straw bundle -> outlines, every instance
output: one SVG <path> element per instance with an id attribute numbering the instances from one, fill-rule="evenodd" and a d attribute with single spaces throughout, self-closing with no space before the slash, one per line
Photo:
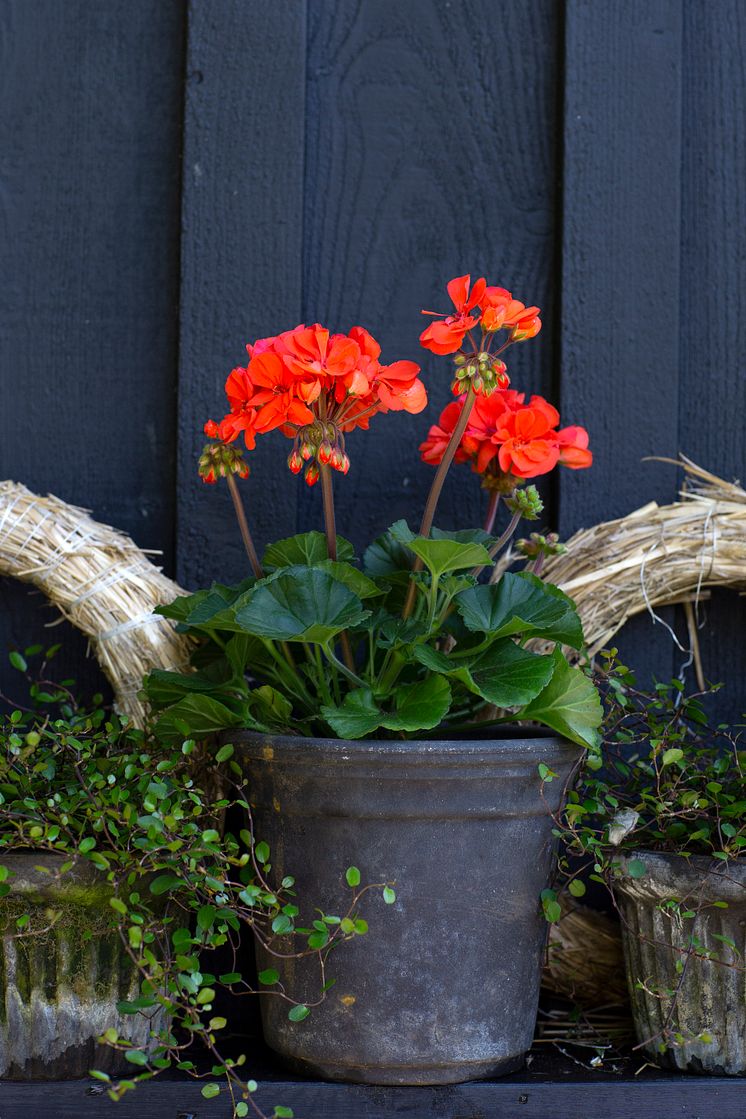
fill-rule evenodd
<path id="1" fill-rule="evenodd" d="M 544 578 L 559 585 L 576 602 L 583 624 L 590 657 L 604 649 L 629 618 L 646 610 L 655 618 L 655 608 L 676 603 L 687 604 L 692 651 L 698 656 L 693 604 L 699 601 L 705 588 L 723 586 L 746 590 L 746 492 L 740 485 L 726 482 L 680 456 L 686 477 L 680 501 L 664 507 L 653 502 L 622 518 L 580 531 L 567 542 L 567 551 L 545 563 Z"/>
<path id="2" fill-rule="evenodd" d="M 144 674 L 153 667 L 184 668 L 188 662 L 190 641 L 175 631 L 171 622 L 153 613 L 154 607 L 186 592 L 160 572 L 127 535 L 93 520 L 87 511 L 67 504 L 54 496 L 38 497 L 21 484 L 0 481 L 0 573 L 28 582 L 38 587 L 69 621 L 89 637 L 101 667 L 112 684 L 118 709 L 138 725 L 143 723 L 145 711 L 137 695 Z"/>
<path id="3" fill-rule="evenodd" d="M 564 996 L 583 1007 L 595 1007 L 626 1004 L 628 1000 L 625 968 L 619 924 L 606 914 L 577 904 L 556 923 L 550 926 L 546 963 L 542 979 L 544 989 Z M 568 895 L 564 902 L 573 901 Z"/>

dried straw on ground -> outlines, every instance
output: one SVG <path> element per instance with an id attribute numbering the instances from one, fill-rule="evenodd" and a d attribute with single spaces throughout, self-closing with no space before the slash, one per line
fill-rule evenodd
<path id="1" fill-rule="evenodd" d="M 546 562 L 544 578 L 557 584 L 574 599 L 583 622 L 588 651 L 592 657 L 609 644 L 630 617 L 648 610 L 653 616 L 657 607 L 686 602 L 690 619 L 690 641 L 697 654 L 693 604 L 702 599 L 705 588 L 720 586 L 746 591 L 746 492 L 740 485 L 724 481 L 681 457 L 686 477 L 678 502 L 663 507 L 653 502 L 624 517 L 580 531 L 567 542 L 567 552 Z"/>
<path id="2" fill-rule="evenodd" d="M 154 607 L 186 592 L 163 575 L 127 535 L 93 520 L 87 511 L 71 506 L 53 496 L 38 497 L 21 484 L 0 481 L 0 574 L 26 581 L 40 589 L 63 616 L 89 637 L 100 665 L 113 686 L 117 708 L 140 726 L 146 713 L 137 695 L 144 674 L 153 667 L 182 668 L 188 663 L 189 639 L 176 633 L 171 622 L 153 613 Z"/>

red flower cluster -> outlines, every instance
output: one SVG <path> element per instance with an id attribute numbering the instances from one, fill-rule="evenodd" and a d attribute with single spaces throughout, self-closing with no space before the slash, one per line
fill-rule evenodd
<path id="1" fill-rule="evenodd" d="M 233 369 L 225 384 L 230 411 L 219 424 L 209 420 L 205 427 L 206 435 L 231 443 L 242 432 L 249 451 L 255 448 L 256 436 L 278 428 L 296 441 L 287 462 L 293 473 L 299 473 L 307 462 L 305 480 L 312 486 L 319 478 L 319 466 L 327 464 L 346 474 L 350 463 L 344 448 L 344 433 L 359 427 L 367 429 L 371 417 L 378 412 L 398 411 L 421 412 L 427 404 L 427 392 L 419 377 L 420 367 L 412 361 L 398 361 L 386 366 L 380 363 L 380 346 L 365 328 L 353 327 L 348 334 L 332 334 L 318 323 L 308 327 L 302 324 L 291 330 L 246 346 L 250 359 L 247 366 Z"/>
<path id="2" fill-rule="evenodd" d="M 532 478 L 550 472 L 558 463 L 578 470 L 592 464 L 588 434 L 584 428 L 575 426 L 557 430 L 560 418 L 556 409 L 543 398 L 535 395 L 526 403 L 524 394 L 511 389 L 497 389 L 488 396 L 477 396 L 455 458 L 457 462 L 469 462 L 474 471 L 484 476 L 486 485 L 500 488 L 503 483 L 513 487 L 518 480 Z M 467 397 L 461 396 L 458 400 L 448 404 L 420 447 L 423 460 L 432 465 L 440 464 Z"/>
<path id="3" fill-rule="evenodd" d="M 440 321 L 433 323 L 422 332 L 420 339 L 422 346 L 436 354 L 443 355 L 457 353 L 470 331 L 478 325 L 483 337 L 502 329 L 510 330 L 509 342 L 524 341 L 537 335 L 542 327 L 538 307 L 528 307 L 513 298 L 510 292 L 503 288 L 487 286 L 485 279 L 481 278 L 470 285 L 471 276 L 467 275 L 450 280 L 447 286 L 448 293 L 454 305 L 455 313 L 444 314 L 428 311 L 421 313 L 436 316 Z"/>

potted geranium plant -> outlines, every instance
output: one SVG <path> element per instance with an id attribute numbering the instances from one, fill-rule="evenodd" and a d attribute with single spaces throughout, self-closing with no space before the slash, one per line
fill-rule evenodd
<path id="1" fill-rule="evenodd" d="M 746 1074 L 746 1001 L 743 996 L 746 949 L 746 754 L 734 729 L 708 725 L 706 693 L 686 694 L 680 680 L 658 685 L 653 693 L 639 689 L 631 672 L 613 659 L 613 650 L 604 671 L 607 695 L 602 754 L 593 757 L 582 784 L 570 794 L 560 829 L 568 853 L 560 859 L 572 895 L 583 896 L 585 876 L 608 885 L 619 912 L 633 1015 L 639 1047 L 655 1062 L 688 1071 L 733 1075 Z"/>
<path id="2" fill-rule="evenodd" d="M 563 463 L 573 468 L 589 466 L 588 435 L 581 427 L 559 428 L 559 414 L 546 400 L 511 388 L 503 354 L 540 331 L 539 309 L 514 300 L 509 292 L 463 275 L 447 284 L 454 311 L 436 318 L 420 336 L 423 347 L 450 360 L 454 399 L 422 444 L 423 459 L 437 467 L 418 530 L 399 520 L 368 547 L 361 568 L 335 524 L 332 475 L 350 470 L 346 436 L 381 412 L 424 410 L 427 399 L 418 364 L 407 360 L 384 365 L 377 341 L 360 326 L 336 335 L 316 323 L 249 344 L 249 364 L 233 370 L 225 384 L 231 411 L 218 423 L 210 421 L 199 471 L 206 482 L 228 478 L 252 571 L 240 586 L 215 585 L 161 609 L 199 639 L 193 674 L 152 673 L 146 687 L 163 737 L 226 732 L 248 770 L 257 836 L 269 840 L 280 876 L 291 862 L 301 889 L 323 900 L 338 893 L 340 862 L 359 863 L 367 878 L 400 883 L 385 926 L 362 950 L 354 943 L 336 969 L 337 985 L 309 1027 L 289 1018 L 278 1001 L 264 1001 L 267 1042 L 294 1064 L 326 1076 L 392 1084 L 448 1082 L 509 1071 L 522 1062 L 534 1025 L 544 933 L 538 899 L 551 870 L 551 818 L 584 747 L 595 748 L 602 713 L 596 689 L 582 669 L 569 665 L 561 647 L 582 648 L 582 628 L 571 599 L 537 577 L 544 553 L 555 545 L 539 535 L 526 545 L 523 570 L 502 572 L 496 564 L 523 517 L 536 520 L 543 506 L 530 480 Z M 311 486 L 321 482 L 325 528 L 268 545 L 260 561 L 235 480 L 249 473 L 235 440 L 241 433 L 250 451 L 258 437 L 276 429 L 293 441 L 287 465 Z M 485 527 L 444 532 L 433 525 L 446 472 L 455 460 L 470 465 L 491 495 Z M 295 963 L 284 972 L 285 984 L 301 999 L 310 977 Z M 541 800 L 539 772 L 559 775 L 546 804 Z M 492 534 L 499 506 L 510 511 L 506 529 Z M 321 947 L 330 933 L 319 921 L 317 941 Z M 546 652 L 525 647 L 534 638 L 543 641 Z"/>

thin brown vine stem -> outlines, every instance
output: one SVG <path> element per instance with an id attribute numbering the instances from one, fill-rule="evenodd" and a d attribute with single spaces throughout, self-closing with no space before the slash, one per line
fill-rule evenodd
<path id="1" fill-rule="evenodd" d="M 440 495 L 449 469 L 457 451 L 468 422 L 475 400 L 474 388 L 470 384 L 459 419 L 453 431 L 432 483 L 419 529 L 419 535 L 425 537 L 429 535 Z M 412 578 L 401 617 L 406 619 L 411 615 L 416 595 L 416 583 Z M 411 572 L 415 574 L 423 568 L 423 561 L 417 556 Z"/>
<path id="2" fill-rule="evenodd" d="M 264 578 L 264 572 L 260 563 L 249 527 L 240 493 L 234 475 L 229 473 L 226 478 L 233 503 L 244 546 L 255 577 L 259 579 Z"/>

